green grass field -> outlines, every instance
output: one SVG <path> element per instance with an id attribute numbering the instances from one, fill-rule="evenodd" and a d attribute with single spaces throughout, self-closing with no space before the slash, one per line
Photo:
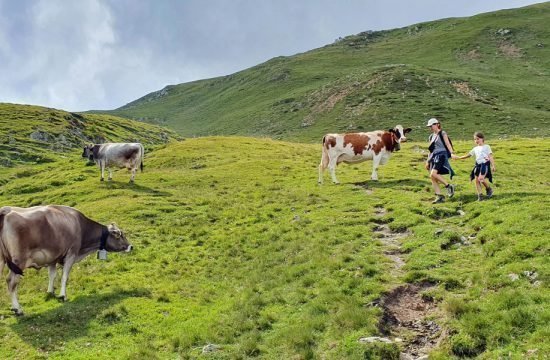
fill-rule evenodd
<path id="1" fill-rule="evenodd" d="M 322 48 L 289 57 L 280 57 L 233 75 L 171 86 L 107 114 L 73 113 L 34 106 L 0 104 L 0 206 L 70 205 L 101 223 L 117 222 L 136 250 L 128 254 L 110 254 L 106 262 L 91 256 L 74 266 L 68 286 L 68 303 L 46 298 L 47 271 L 27 270 L 20 284 L 19 299 L 27 315 L 15 318 L 5 289 L 0 294 L 0 359 L 399 359 L 400 353 L 418 356 L 429 352 L 430 359 L 547 359 L 550 353 L 550 240 L 548 142 L 549 130 L 550 2 L 461 19 L 447 19 L 386 31 L 348 36 Z M 433 193 L 423 163 L 426 156 L 426 119 L 439 116 L 460 154 L 472 149 L 471 133 L 482 129 L 496 157 L 495 197 L 478 203 L 469 176 L 472 161 L 455 161 L 457 195 L 443 204 L 432 205 Z M 370 182 L 371 162 L 338 167 L 339 185 L 317 183 L 322 137 L 327 132 L 365 131 L 392 127 L 398 124 L 413 128 L 408 141 L 379 172 L 380 182 Z M 81 158 L 82 144 L 105 142 L 143 142 L 146 152 L 143 171 L 131 185 L 127 171 L 116 171 L 113 182 L 99 182 L 99 170 Z M 390 339 L 388 343 L 367 340 L 374 336 Z"/>
<path id="2" fill-rule="evenodd" d="M 321 146 L 241 137 L 209 137 L 169 143 L 145 154 L 145 173 L 137 173 L 135 185 L 129 184 L 126 170 L 114 173 L 114 182 L 99 183 L 98 168 L 86 165 L 77 149 L 55 158 L 53 162 L 0 168 L 0 205 L 63 204 L 73 206 L 99 222 L 117 222 L 136 248 L 131 254 L 111 254 L 105 263 L 91 256 L 73 267 L 66 303 L 46 299 L 47 271 L 27 270 L 20 284 L 19 299 L 26 313 L 24 317 L 12 316 L 6 290 L 0 298 L 0 357 L 14 359 L 66 358 L 193 359 L 318 359 L 396 358 L 403 344 L 363 344 L 359 338 L 380 335 L 381 308 L 371 305 L 397 286 L 408 283 L 433 285 L 423 296 L 432 299 L 437 308 L 430 317 L 441 326 L 445 338 L 430 354 L 433 359 L 476 357 L 481 359 L 543 357 L 550 352 L 549 265 L 549 169 L 544 164 L 550 152 L 545 139 L 490 140 L 497 163 L 494 199 L 478 203 L 468 179 L 471 161 L 453 162 L 456 172 L 457 196 L 443 204 L 431 205 L 431 188 L 422 165 L 426 143 L 407 143 L 379 172 L 380 182 L 370 182 L 371 163 L 338 167 L 340 185 L 332 185 L 326 176 L 324 186 L 316 185 Z M 385 252 L 387 247 L 374 231 L 383 222 L 393 231 L 410 233 L 399 241 L 405 266 L 397 274 Z M 473 143 L 456 141 L 458 152 L 469 151 Z M 202 353 L 208 343 L 212 352 Z"/>

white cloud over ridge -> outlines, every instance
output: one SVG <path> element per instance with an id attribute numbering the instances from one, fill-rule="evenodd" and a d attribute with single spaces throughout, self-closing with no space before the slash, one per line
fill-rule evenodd
<path id="1" fill-rule="evenodd" d="M 282 0 L 272 1 L 242 0 L 31 0 L 21 1 L 0 0 L 0 102 L 26 103 L 76 111 L 95 109 L 113 109 L 167 85 L 230 74 L 280 55 L 290 55 L 332 43 L 336 38 L 370 30 L 388 29 L 451 16 L 467 16 L 482 12 L 527 5 L 536 1 L 522 0 L 495 0 L 458 2 L 451 0 L 388 0 L 384 1 L 364 0 Z"/>

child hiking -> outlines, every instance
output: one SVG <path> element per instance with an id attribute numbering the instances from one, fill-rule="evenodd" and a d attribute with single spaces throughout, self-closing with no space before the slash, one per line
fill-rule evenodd
<path id="1" fill-rule="evenodd" d="M 439 184 L 443 184 L 447 190 L 447 196 L 452 197 L 455 191 L 455 186 L 446 181 L 442 175 L 450 174 L 450 180 L 454 176 L 454 172 L 449 163 L 449 159 L 454 152 L 453 147 L 446 132 L 442 130 L 440 122 L 436 118 L 432 118 L 427 122 L 427 127 L 430 127 L 432 133 L 429 139 L 430 144 L 428 150 L 429 148 L 430 153 L 425 165 L 426 169 L 430 171 L 430 178 L 436 197 L 434 201 L 432 201 L 433 204 L 445 202 L 445 197 L 441 194 L 441 190 Z"/>
<path id="2" fill-rule="evenodd" d="M 476 132 L 474 135 L 474 141 L 477 145 L 468 153 L 462 156 L 453 155 L 452 159 L 465 159 L 475 155 L 475 165 L 470 175 L 470 180 L 475 180 L 475 185 L 478 198 L 478 202 L 483 200 L 482 185 L 486 188 L 487 199 L 491 198 L 493 194 L 493 190 L 489 183 L 490 181 L 492 184 L 492 172 L 496 171 L 494 159 L 491 147 L 487 144 L 485 144 L 485 136 L 480 132 Z"/>

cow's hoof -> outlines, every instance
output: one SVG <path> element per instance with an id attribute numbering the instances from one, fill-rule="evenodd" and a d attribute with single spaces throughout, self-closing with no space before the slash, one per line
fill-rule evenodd
<path id="1" fill-rule="evenodd" d="M 104 180 L 104 178 L 101 178 L 100 181 L 103 182 Z"/>
<path id="2" fill-rule="evenodd" d="M 13 308 L 10 310 L 14 312 L 14 315 L 19 316 L 23 316 L 24 314 L 23 310 L 21 309 L 17 309 Z"/>
<path id="3" fill-rule="evenodd" d="M 61 295 L 56 298 L 61 302 L 66 302 L 68 300 L 66 296 L 63 296 Z"/>

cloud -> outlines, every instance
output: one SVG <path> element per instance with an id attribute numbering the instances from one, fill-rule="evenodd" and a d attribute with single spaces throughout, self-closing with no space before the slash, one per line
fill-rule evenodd
<path id="1" fill-rule="evenodd" d="M 253 0 L 77 0 L 28 0 L 22 1 L 0 0 L 0 101 L 43 105 L 72 111 L 116 108 L 167 85 L 230 74 L 250 67 L 280 55 L 291 55 L 329 44 L 339 37 L 355 34 L 367 30 L 387 29 L 450 16 L 466 16 L 505 7 L 522 6 L 535 1 L 521 0 L 491 0 L 467 3 L 448 0 L 388 0 L 383 2 L 371 0 L 300 0 L 257 1 Z"/>

